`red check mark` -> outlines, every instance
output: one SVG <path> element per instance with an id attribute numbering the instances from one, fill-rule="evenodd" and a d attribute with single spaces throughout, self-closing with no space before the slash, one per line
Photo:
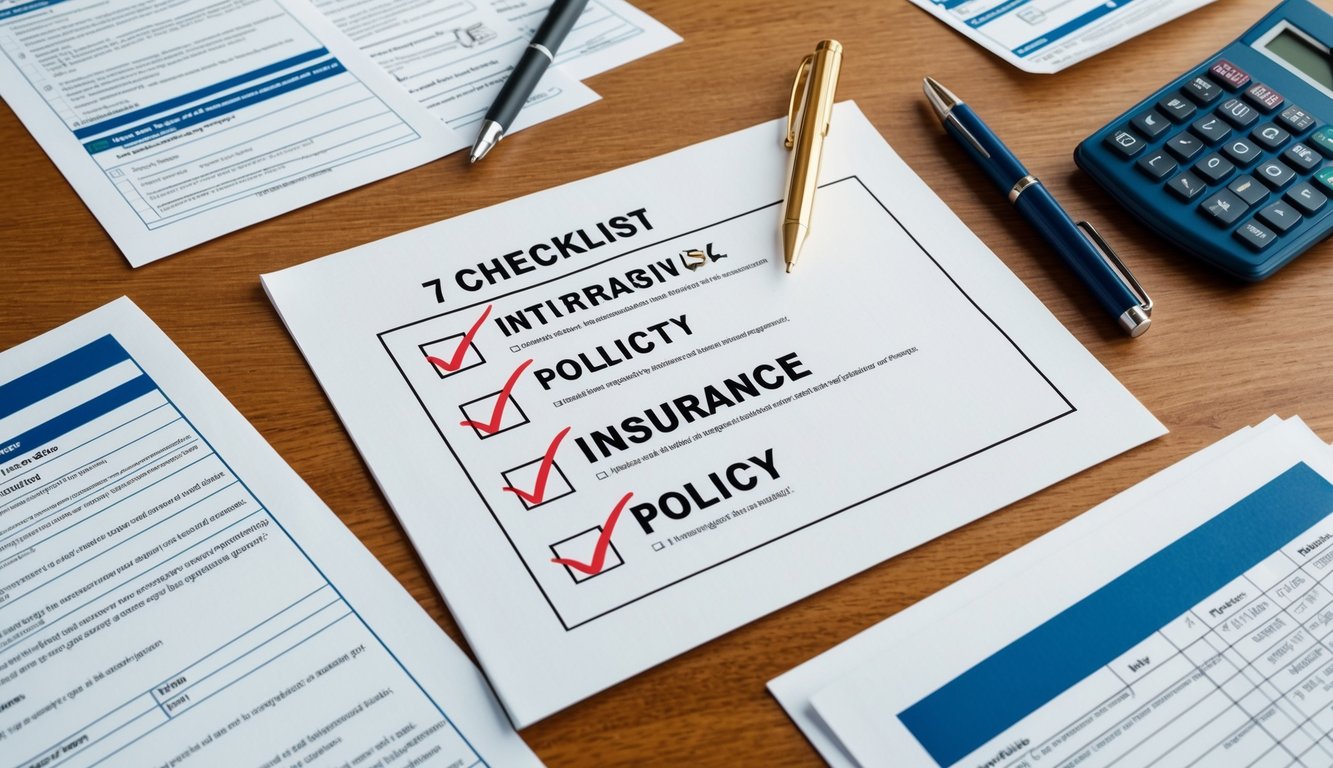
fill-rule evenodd
<path id="1" fill-rule="evenodd" d="M 427 360 L 446 372 L 454 372 L 460 367 L 476 334 L 489 315 L 492 305 L 488 304 L 482 314 L 465 335 L 449 362 L 437 357 L 428 355 Z"/>
<path id="2" fill-rule="evenodd" d="M 516 368 L 502 389 L 493 409 L 489 423 L 469 420 L 460 421 L 461 426 L 474 428 L 488 434 L 494 434 L 499 428 L 502 418 L 504 409 L 519 378 L 524 371 L 534 360 L 528 359 Z"/>
<path id="3" fill-rule="evenodd" d="M 632 492 L 625 494 L 610 514 L 595 545 L 591 563 L 586 563 L 576 560 L 556 557 L 550 560 L 554 563 L 564 565 L 590 575 L 597 575 L 603 568 L 612 533 L 622 511 L 632 496 Z"/>
<path id="4" fill-rule="evenodd" d="M 533 506 L 540 504 L 544 497 L 547 484 L 554 461 L 554 457 L 562 440 L 572 428 L 566 427 L 556 435 L 546 452 L 539 466 L 535 487 L 531 493 L 512 487 L 505 487 L 501 490 L 512 492 Z"/>

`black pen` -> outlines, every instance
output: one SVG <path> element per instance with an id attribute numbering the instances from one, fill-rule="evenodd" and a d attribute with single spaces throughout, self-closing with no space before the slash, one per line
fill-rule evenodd
<path id="1" fill-rule="evenodd" d="M 470 162 L 474 163 L 486 155 L 503 137 L 553 60 L 558 49 L 586 6 L 588 0 L 555 0 L 542 23 L 483 119 L 480 133 L 470 153 Z"/>

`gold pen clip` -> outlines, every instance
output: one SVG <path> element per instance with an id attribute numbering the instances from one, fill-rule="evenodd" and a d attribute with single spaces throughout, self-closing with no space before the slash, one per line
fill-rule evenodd
<path id="1" fill-rule="evenodd" d="M 1131 308 L 1118 319 L 1119 323 L 1131 336 L 1136 337 L 1146 331 L 1150 324 L 1153 302 L 1151 298 L 1142 287 L 1132 273 L 1115 252 L 1088 221 L 1080 221 L 1075 224 L 1088 238 L 1106 265 L 1116 273 L 1139 302 L 1138 308 Z"/>
<path id="2" fill-rule="evenodd" d="M 809 90 L 809 76 L 814 60 L 814 54 L 808 54 L 802 60 L 797 72 L 790 96 L 787 120 L 787 129 L 784 144 L 785 148 L 792 149 L 795 141 L 798 93 L 800 94 L 800 101 L 804 103 Z"/>

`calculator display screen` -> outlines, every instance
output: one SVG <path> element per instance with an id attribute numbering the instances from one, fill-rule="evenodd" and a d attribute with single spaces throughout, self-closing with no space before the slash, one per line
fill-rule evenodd
<path id="1" fill-rule="evenodd" d="M 1290 29 L 1284 29 L 1263 44 L 1268 51 L 1290 67 L 1329 89 L 1333 89 L 1333 64 L 1330 60 L 1330 51 L 1321 49 Z"/>

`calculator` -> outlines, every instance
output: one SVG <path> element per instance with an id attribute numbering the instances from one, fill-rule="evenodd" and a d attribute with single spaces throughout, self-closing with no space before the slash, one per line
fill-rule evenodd
<path id="1" fill-rule="evenodd" d="M 1333 67 L 1333 17 L 1305 0 L 1285 0 L 1234 42 L 1145 99 L 1082 142 L 1075 151 L 1075 161 L 1129 211 L 1178 248 L 1238 278 L 1254 282 L 1265 278 L 1329 235 L 1333 205 Z"/>

